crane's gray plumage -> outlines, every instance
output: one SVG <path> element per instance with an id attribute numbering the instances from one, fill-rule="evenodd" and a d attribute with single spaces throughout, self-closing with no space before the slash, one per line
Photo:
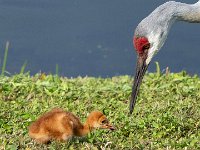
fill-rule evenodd
<path id="1" fill-rule="evenodd" d="M 176 20 L 191 22 L 200 22 L 200 1 L 194 4 L 187 4 L 173 1 L 169 1 L 161 5 L 154 10 L 150 15 L 145 18 L 140 22 L 135 30 L 135 35 L 145 36 L 148 33 L 152 31 L 152 29 L 166 27 L 164 28 L 171 27 L 168 25 L 170 25 Z"/>
<path id="2" fill-rule="evenodd" d="M 158 52 L 163 45 L 166 39 L 169 32 L 170 28 L 175 21 L 184 21 L 192 23 L 200 23 L 200 0 L 197 3 L 193 4 L 188 4 L 172 1 L 167 2 L 163 4 L 158 7 L 148 16 L 141 21 L 138 25 L 135 30 L 134 39 L 134 44 L 138 54 L 136 72 L 133 86 L 130 104 L 130 113 L 132 113 L 136 100 L 139 89 L 142 79 L 149 64 L 154 55 Z"/>
<path id="3" fill-rule="evenodd" d="M 169 1 L 161 5 L 154 10 L 150 15 L 145 18 L 140 22 L 135 30 L 135 37 L 147 37 L 149 41 L 152 48 L 152 49 L 149 50 L 148 57 L 146 63 L 148 64 L 151 60 L 153 56 L 163 45 L 167 37 L 170 28 L 172 24 L 176 21 L 184 21 L 194 23 L 199 23 L 200 21 L 200 1 L 194 4 L 187 4 L 173 1 Z"/>

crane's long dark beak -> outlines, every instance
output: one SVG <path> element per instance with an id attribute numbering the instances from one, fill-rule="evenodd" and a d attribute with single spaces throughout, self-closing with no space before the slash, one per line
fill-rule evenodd
<path id="1" fill-rule="evenodd" d="M 134 79 L 134 83 L 133 84 L 131 97 L 130 104 L 130 114 L 132 114 L 136 101 L 137 96 L 139 91 L 140 85 L 142 81 L 144 75 L 148 67 L 148 65 L 146 63 L 146 57 L 142 56 L 138 56 L 137 61 L 136 71 Z"/>

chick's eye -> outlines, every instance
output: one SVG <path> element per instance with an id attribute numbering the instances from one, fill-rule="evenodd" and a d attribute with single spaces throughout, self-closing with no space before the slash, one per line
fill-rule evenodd
<path id="1" fill-rule="evenodd" d="M 108 121 L 105 120 L 102 120 L 101 123 L 104 124 Z"/>

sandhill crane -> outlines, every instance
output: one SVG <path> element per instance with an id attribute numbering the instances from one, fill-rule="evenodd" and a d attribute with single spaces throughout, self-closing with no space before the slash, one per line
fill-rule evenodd
<path id="1" fill-rule="evenodd" d="M 200 0 L 197 3 L 193 4 L 188 4 L 172 1 L 167 2 L 163 4 L 158 7 L 148 16 L 141 21 L 136 28 L 135 31 L 133 39 L 133 43 L 137 53 L 137 60 L 136 71 L 133 84 L 131 97 L 130 104 L 130 113 L 132 113 L 135 105 L 141 82 L 150 62 L 153 57 L 160 49 L 163 45 L 166 39 L 171 26 L 176 21 L 184 21 L 192 23 L 200 23 Z"/>

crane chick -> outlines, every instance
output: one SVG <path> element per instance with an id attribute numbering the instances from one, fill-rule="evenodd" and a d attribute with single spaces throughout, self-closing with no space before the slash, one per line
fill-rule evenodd
<path id="1" fill-rule="evenodd" d="M 72 137 L 73 136 L 79 136 L 79 137 L 87 135 L 88 133 L 97 128 L 114 130 L 115 129 L 109 122 L 105 115 L 99 111 L 94 111 L 89 114 L 84 125 L 81 123 L 79 118 L 72 113 L 71 112 L 67 112 L 60 108 L 55 108 L 51 110 L 51 111 L 44 114 L 40 117 L 28 127 L 28 130 L 29 136 L 39 143 L 47 143 L 51 141 L 52 140 L 65 141 Z"/>

